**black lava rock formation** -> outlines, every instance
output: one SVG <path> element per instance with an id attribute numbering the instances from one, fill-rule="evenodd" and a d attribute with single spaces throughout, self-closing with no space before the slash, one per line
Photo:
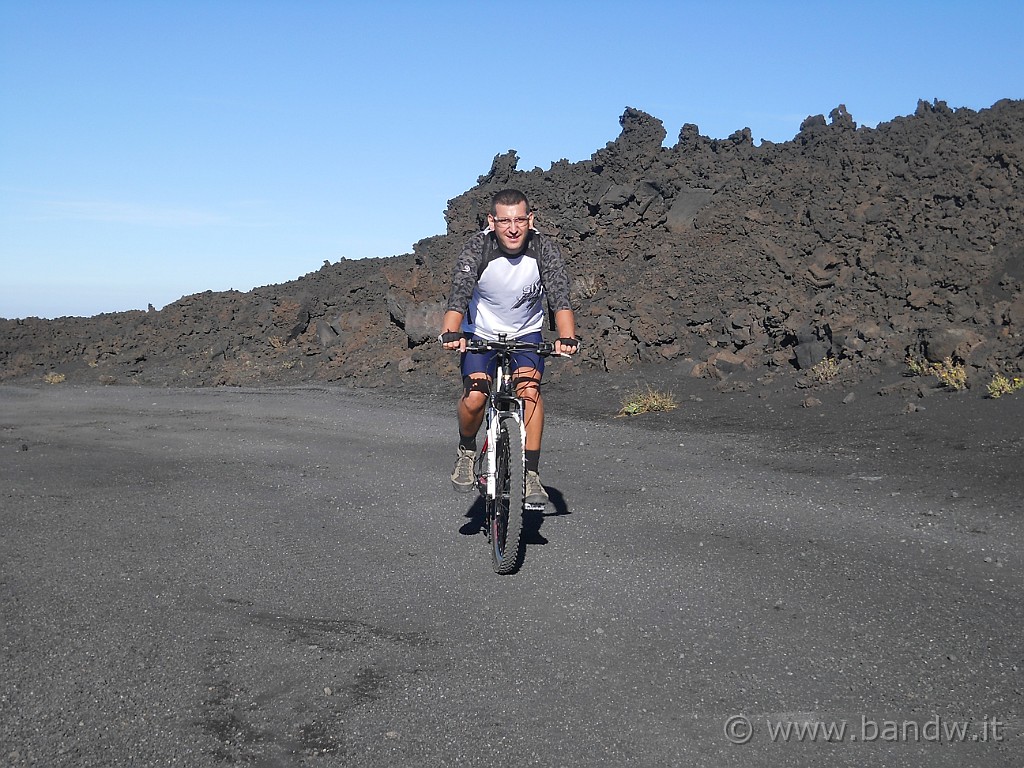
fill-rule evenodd
<path id="1" fill-rule="evenodd" d="M 1024 356 L 1024 102 L 1005 100 L 979 111 L 920 101 L 915 113 L 872 128 L 858 127 L 844 107 L 805 120 L 793 141 L 755 145 L 747 128 L 725 139 L 709 139 L 688 123 L 670 148 L 662 122 L 634 108 L 624 111 L 620 135 L 585 161 L 521 171 L 514 151 L 499 155 L 475 187 L 448 202 L 446 235 L 421 240 L 409 255 L 333 263 L 288 283 L 241 292 L 209 292 L 186 297 L 162 309 L 50 320 L 0 320 L 0 381 L 38 380 L 47 374 L 63 374 L 67 381 L 187 386 L 292 384 L 317 381 L 432 387 L 454 375 L 455 360 L 435 343 L 453 259 L 466 236 L 483 227 L 490 194 L 509 185 L 529 194 L 539 228 L 559 239 L 570 264 L 584 355 L 555 375 L 669 364 L 679 374 L 727 379 L 735 373 L 800 376 L 829 357 L 845 382 L 862 380 L 910 357 L 963 364 L 973 382 L 1022 372 Z"/>

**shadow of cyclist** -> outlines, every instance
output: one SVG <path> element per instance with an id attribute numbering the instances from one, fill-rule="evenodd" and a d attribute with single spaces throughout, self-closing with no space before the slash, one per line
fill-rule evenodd
<path id="1" fill-rule="evenodd" d="M 546 486 L 549 496 L 549 511 L 542 512 L 536 511 L 525 511 L 523 515 L 523 540 L 526 545 L 546 545 L 549 541 L 541 534 L 540 530 L 545 517 L 563 516 L 571 514 L 563 494 L 555 488 Z M 472 536 L 485 532 L 486 518 L 485 504 L 483 497 L 478 497 L 464 515 L 468 519 L 459 530 L 460 535 Z"/>
<path id="2" fill-rule="evenodd" d="M 570 515 L 571 513 L 566 502 L 564 495 L 556 488 L 545 485 L 547 491 L 549 496 L 549 504 L 548 509 L 544 514 L 545 517 L 561 516 Z"/>
<path id="3" fill-rule="evenodd" d="M 478 495 L 472 505 L 467 511 L 464 516 L 468 519 L 459 530 L 459 533 L 466 536 L 473 536 L 485 532 L 486 515 L 484 499 Z"/>

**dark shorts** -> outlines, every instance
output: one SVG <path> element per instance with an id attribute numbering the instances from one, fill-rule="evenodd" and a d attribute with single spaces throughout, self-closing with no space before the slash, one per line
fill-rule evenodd
<path id="1" fill-rule="evenodd" d="M 486 373 L 491 379 L 495 376 L 497 364 L 495 352 L 485 352 L 483 353 L 463 353 L 461 363 L 461 372 L 463 377 L 478 373 Z M 534 352 L 513 352 L 512 357 L 512 371 L 522 368 L 533 368 L 537 370 L 539 375 L 544 373 L 544 358 Z M 517 341 L 540 343 L 544 340 L 541 332 L 535 332 L 516 338 Z"/>

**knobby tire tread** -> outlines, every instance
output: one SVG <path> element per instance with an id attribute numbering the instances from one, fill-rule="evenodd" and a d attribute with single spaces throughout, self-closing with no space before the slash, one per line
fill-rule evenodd
<path id="1" fill-rule="evenodd" d="M 492 511 L 492 551 L 494 572 L 500 575 L 507 575 L 516 572 L 523 562 L 525 545 L 522 534 L 523 527 L 525 460 L 521 429 L 518 421 L 511 417 L 505 417 L 500 420 L 496 458 L 497 480 L 496 497 Z M 494 523 L 498 515 L 504 515 L 506 524 L 503 537 L 499 525 Z"/>

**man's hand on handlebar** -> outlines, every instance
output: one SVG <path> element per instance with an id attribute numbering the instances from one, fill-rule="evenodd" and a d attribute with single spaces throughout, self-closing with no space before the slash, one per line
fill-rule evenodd
<path id="1" fill-rule="evenodd" d="M 438 337 L 438 341 L 442 343 L 443 349 L 464 352 L 466 348 L 466 340 L 463 334 L 458 331 L 448 331 L 441 333 Z"/>
<path id="2" fill-rule="evenodd" d="M 570 338 L 562 337 L 555 340 L 554 345 L 554 354 L 570 357 L 579 350 L 579 341 L 575 338 Z"/>

